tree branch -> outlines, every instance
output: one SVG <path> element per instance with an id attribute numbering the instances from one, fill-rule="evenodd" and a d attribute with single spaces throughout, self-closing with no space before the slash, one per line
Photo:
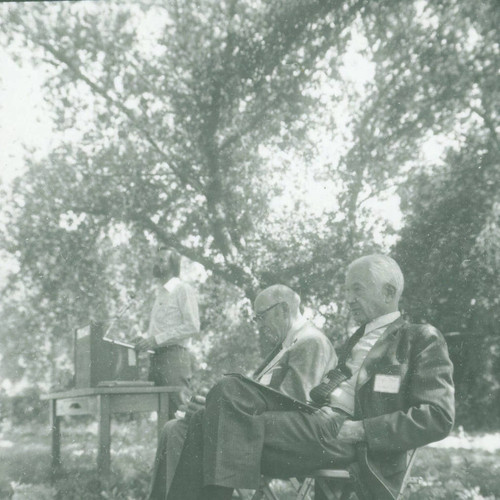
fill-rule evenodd
<path id="1" fill-rule="evenodd" d="M 94 82 L 88 77 L 64 54 L 45 42 L 30 37 L 31 40 L 41 46 L 57 60 L 65 64 L 68 69 L 79 79 L 88 85 L 94 92 L 102 97 L 113 106 L 125 115 L 129 119 L 132 124 L 167 164 L 184 185 L 192 187 L 203 194 L 203 185 L 197 180 L 192 178 L 183 171 L 185 170 L 174 166 L 172 159 L 165 153 L 151 135 L 138 121 L 131 110 L 123 104 L 115 99 L 104 89 Z"/>
<path id="2" fill-rule="evenodd" d="M 143 228 L 147 229 L 156 235 L 160 241 L 173 247 L 180 253 L 190 259 L 204 266 L 204 267 L 225 280 L 239 287 L 244 291 L 246 296 L 252 300 L 254 297 L 256 288 L 255 278 L 247 273 L 244 269 L 234 264 L 218 265 L 210 259 L 199 254 L 198 252 L 179 243 L 175 236 L 167 233 L 149 218 L 138 214 L 130 216 L 132 220 L 140 223 Z"/>
<path id="3" fill-rule="evenodd" d="M 92 207 L 70 206 L 67 209 L 77 214 L 85 214 L 103 217 L 108 221 L 115 220 L 126 223 L 131 223 L 138 224 L 142 230 L 146 230 L 154 234 L 162 242 L 174 248 L 182 255 L 199 264 L 224 280 L 237 286 L 242 289 L 247 297 L 252 301 L 255 297 L 257 286 L 255 278 L 241 267 L 235 264 L 230 264 L 220 265 L 216 263 L 211 259 L 202 255 L 197 251 L 183 245 L 179 242 L 176 236 L 165 231 L 155 223 L 148 217 L 144 215 L 136 213 L 130 213 L 123 217 L 114 216 L 107 211 L 98 209 Z"/>

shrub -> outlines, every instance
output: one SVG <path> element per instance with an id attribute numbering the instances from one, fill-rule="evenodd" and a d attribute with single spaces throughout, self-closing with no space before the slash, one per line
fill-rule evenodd
<path id="1" fill-rule="evenodd" d="M 41 423 L 47 420 L 47 412 L 48 402 L 40 400 L 40 392 L 38 388 L 28 388 L 23 393 L 11 397 L 11 415 L 12 423 L 16 425 L 35 422 Z"/>

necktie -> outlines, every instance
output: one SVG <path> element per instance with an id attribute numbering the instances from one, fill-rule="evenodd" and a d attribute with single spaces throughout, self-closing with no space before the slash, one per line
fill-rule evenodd
<path id="1" fill-rule="evenodd" d="M 342 382 L 348 379 L 352 376 L 351 370 L 346 366 L 346 362 L 350 355 L 354 347 L 364 334 L 365 329 L 365 325 L 363 325 L 350 337 L 341 350 L 337 367 L 326 374 L 327 381 L 323 382 L 311 389 L 310 394 L 311 400 L 318 406 L 322 406 L 328 403 L 329 396 Z"/>
<path id="2" fill-rule="evenodd" d="M 256 379 L 260 376 L 261 373 L 266 367 L 269 363 L 278 353 L 282 348 L 282 344 L 280 341 L 274 348 L 266 357 L 264 360 L 254 372 L 253 374 L 253 378 Z"/>
<path id="3" fill-rule="evenodd" d="M 356 330 L 354 334 L 350 337 L 342 348 L 339 357 L 339 361 L 338 366 L 342 365 L 344 366 L 354 347 L 364 334 L 366 325 L 362 325 L 361 327 Z"/>

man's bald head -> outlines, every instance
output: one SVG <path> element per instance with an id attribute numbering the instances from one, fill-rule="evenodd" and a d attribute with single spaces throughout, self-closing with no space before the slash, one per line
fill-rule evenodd
<path id="1" fill-rule="evenodd" d="M 257 295 L 254 304 L 254 309 L 257 314 L 262 311 L 276 304 L 283 303 L 287 304 L 291 319 L 293 319 L 299 314 L 300 298 L 298 294 L 288 287 L 280 284 L 276 284 L 265 289 Z"/>
<path id="2" fill-rule="evenodd" d="M 349 265 L 346 275 L 346 297 L 353 317 L 360 324 L 365 324 L 381 316 L 397 311 L 399 301 L 404 285 L 404 278 L 398 264 L 391 258 L 384 255 L 374 254 L 359 258 Z"/>

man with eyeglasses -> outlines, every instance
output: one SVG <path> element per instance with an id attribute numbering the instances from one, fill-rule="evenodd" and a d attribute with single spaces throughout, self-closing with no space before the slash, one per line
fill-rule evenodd
<path id="1" fill-rule="evenodd" d="M 300 311 L 300 297 L 289 287 L 277 284 L 267 288 L 257 295 L 254 304 L 254 320 L 258 327 L 260 335 L 265 338 L 265 342 L 275 346 L 254 373 L 252 378 L 259 383 L 270 387 L 296 400 L 307 401 L 310 390 L 321 381 L 326 373 L 336 365 L 337 359 L 334 349 L 327 337 L 310 322 L 303 317 Z M 162 432 L 155 460 L 149 500 L 165 500 L 167 496 L 183 446 L 189 420 L 194 412 L 204 407 L 205 399 L 204 394 L 194 397 L 186 409 L 185 417 L 167 422 Z"/>

